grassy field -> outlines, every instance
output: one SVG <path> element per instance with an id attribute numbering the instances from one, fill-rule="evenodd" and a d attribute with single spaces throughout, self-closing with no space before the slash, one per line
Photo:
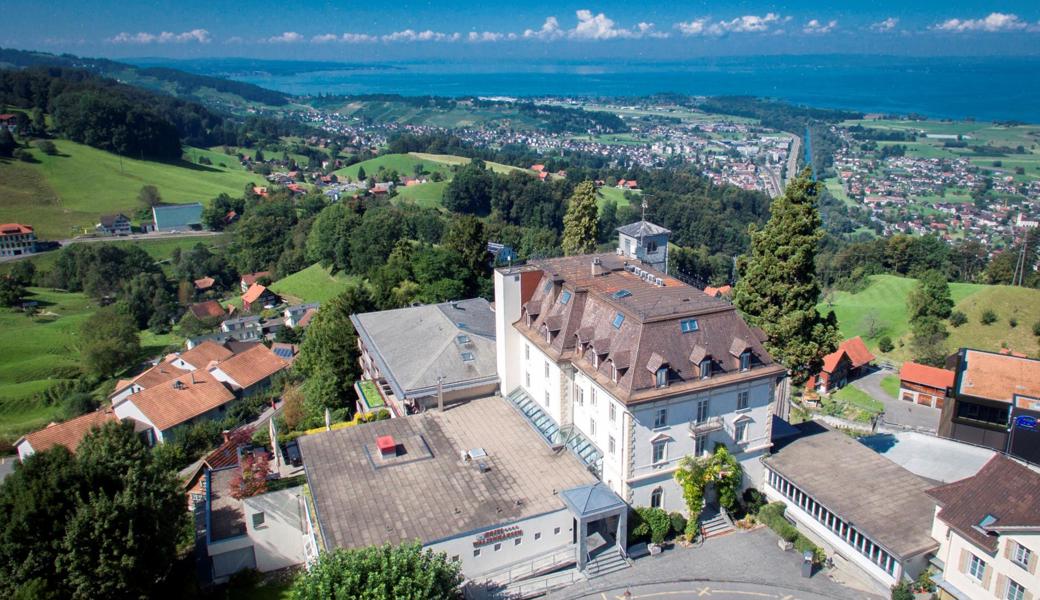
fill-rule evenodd
<path id="1" fill-rule="evenodd" d="M 1032 334 L 1032 324 L 1040 319 L 1040 291 L 1031 289 L 960 283 L 951 283 L 950 287 L 956 310 L 962 310 L 968 317 L 968 323 L 957 328 L 949 327 L 948 347 L 951 351 L 962 346 L 997 351 L 1004 345 L 1031 355 L 1037 352 L 1037 340 Z M 870 285 L 859 293 L 836 292 L 817 307 L 822 311 L 835 310 L 843 338 L 861 336 L 872 351 L 888 360 L 900 362 L 910 359 L 907 343 L 909 334 L 906 299 L 916 282 L 912 279 L 889 275 L 872 276 Z M 876 343 L 884 335 L 890 336 L 897 347 L 888 354 L 880 353 Z M 987 307 L 998 314 L 998 321 L 991 325 L 981 325 L 980 315 Z M 877 336 L 869 337 L 871 319 L 877 323 Z M 1011 327 L 1009 320 L 1014 317 L 1018 322 L 1017 327 Z"/>
<path id="2" fill-rule="evenodd" d="M 425 160 L 410 154 L 386 154 L 334 171 L 339 178 L 348 177 L 352 179 L 356 179 L 360 168 L 364 168 L 366 176 L 374 176 L 381 167 L 386 170 L 396 170 L 399 175 L 411 177 L 415 175 L 415 167 L 421 165 L 429 173 L 438 172 L 446 176 L 451 175 L 451 166 L 446 163 L 429 160 Z"/>
<path id="3" fill-rule="evenodd" d="M 442 208 L 442 197 L 449 182 L 444 181 L 440 182 L 433 182 L 407 187 L 399 187 L 394 202 L 399 203 L 404 202 L 411 203 L 424 208 Z"/>
<path id="4" fill-rule="evenodd" d="M 224 168 L 198 165 L 190 162 L 162 163 L 130 159 L 65 140 L 54 140 L 60 155 L 48 156 L 34 149 L 32 153 L 38 162 L 0 161 L 0 221 L 25 223 L 34 226 L 40 239 L 60 239 L 92 229 L 101 214 L 117 212 L 133 213 L 137 207 L 136 195 L 143 185 L 156 185 L 164 201 L 173 203 L 204 202 L 222 193 L 241 195 L 246 183 L 263 179 L 242 169 L 237 164 Z"/>
<path id="5" fill-rule="evenodd" d="M 413 152 L 408 155 L 422 161 L 426 161 L 450 166 L 463 165 L 467 164 L 472 161 L 470 158 L 453 155 L 441 154 L 417 153 Z M 485 165 L 494 172 L 499 173 L 507 173 L 517 171 L 528 173 L 532 173 L 530 170 L 491 161 L 485 161 Z"/>
<path id="6" fill-rule="evenodd" d="M 887 375 L 881 379 L 880 387 L 892 398 L 899 398 L 900 378 L 896 375 Z"/>
<path id="7" fill-rule="evenodd" d="M 619 189 L 613 186 L 604 185 L 598 188 L 597 203 L 598 208 L 602 209 L 603 205 L 609 200 L 613 200 L 618 208 L 628 204 L 629 202 L 625 197 L 626 190 Z"/>
<path id="8" fill-rule="evenodd" d="M 342 292 L 352 282 L 358 279 L 341 273 L 332 275 L 329 270 L 317 263 L 309 267 L 273 283 L 271 289 L 288 300 L 299 303 L 312 302 L 325 302 Z"/>
<path id="9" fill-rule="evenodd" d="M 89 242 L 95 244 L 109 244 L 119 246 L 137 245 L 143 249 L 158 262 L 162 263 L 165 270 L 173 253 L 174 249 L 179 248 L 184 251 L 194 247 L 197 243 L 202 243 L 213 248 L 227 245 L 228 239 L 227 233 L 222 235 L 148 240 L 118 240 L 110 242 Z M 38 271 L 48 271 L 56 261 L 60 253 L 59 251 L 48 251 L 25 259 L 33 262 Z M 6 272 L 16 263 L 9 262 L 0 264 L 0 273 Z"/>

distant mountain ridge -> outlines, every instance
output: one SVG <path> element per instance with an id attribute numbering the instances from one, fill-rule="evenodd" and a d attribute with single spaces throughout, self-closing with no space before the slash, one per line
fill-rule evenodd
<path id="1" fill-rule="evenodd" d="M 42 52 L 0 48 L 0 67 L 22 68 L 40 66 L 79 68 L 135 86 L 171 94 L 180 98 L 210 102 L 214 101 L 213 92 L 221 96 L 224 103 L 229 101 L 227 96 L 237 96 L 243 104 L 258 103 L 273 106 L 283 106 L 289 103 L 289 95 L 249 83 L 194 73 L 163 66 L 143 67 L 102 58 L 80 57 L 68 54 L 58 55 Z"/>

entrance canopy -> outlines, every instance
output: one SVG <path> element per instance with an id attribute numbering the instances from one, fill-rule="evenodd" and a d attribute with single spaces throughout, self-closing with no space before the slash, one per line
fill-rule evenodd
<path id="1" fill-rule="evenodd" d="M 625 502 L 612 491 L 602 481 L 562 491 L 560 495 L 569 509 L 579 520 L 584 521 L 614 515 L 627 510 Z"/>

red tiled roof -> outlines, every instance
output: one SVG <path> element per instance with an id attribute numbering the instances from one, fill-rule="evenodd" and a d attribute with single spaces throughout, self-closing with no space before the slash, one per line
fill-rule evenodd
<path id="1" fill-rule="evenodd" d="M 941 389 L 945 389 L 953 386 L 955 373 L 951 371 L 943 369 L 908 361 L 903 363 L 900 373 L 900 380 Z"/>
<path id="2" fill-rule="evenodd" d="M 220 363 L 215 367 L 232 379 L 236 383 L 243 388 L 247 388 L 288 367 L 289 363 L 276 355 L 261 343 L 246 351 L 236 355 Z"/>
<path id="3" fill-rule="evenodd" d="M 271 274 L 270 271 L 262 271 L 246 274 L 241 275 L 241 282 L 248 286 L 255 284 L 258 279 L 265 277 L 270 277 Z"/>
<path id="4" fill-rule="evenodd" d="M 242 297 L 243 302 L 247 304 L 252 303 L 260 299 L 267 290 L 265 286 L 255 283 L 253 283 Z"/>
<path id="5" fill-rule="evenodd" d="M 193 304 L 190 307 L 191 312 L 196 318 L 203 319 L 224 316 L 226 313 L 224 309 L 217 301 L 211 300 Z"/>
<path id="6" fill-rule="evenodd" d="M 15 223 L 0 224 L 0 234 L 8 235 L 33 233 L 34 229 L 30 226 Z"/>
<path id="7" fill-rule="evenodd" d="M 709 286 L 704 288 L 704 292 L 708 295 L 713 297 L 717 297 L 721 295 L 728 295 L 732 291 L 732 287 L 729 285 L 724 285 L 720 287 Z"/>
<path id="8" fill-rule="evenodd" d="M 74 452 L 82 440 L 92 429 L 100 427 L 108 422 L 117 420 L 111 409 L 106 408 L 80 416 L 62 423 L 53 423 L 42 429 L 25 435 L 19 442 L 23 440 L 27 441 L 35 452 L 42 452 L 58 445 L 62 445 Z"/>
<path id="9" fill-rule="evenodd" d="M 231 390 L 205 370 L 198 370 L 181 376 L 170 382 L 150 388 L 127 398 L 160 430 L 166 430 L 232 401 L 235 397 Z"/>
<path id="10" fill-rule="evenodd" d="M 154 366 L 133 378 L 132 382 L 145 389 L 155 386 L 170 380 L 182 374 L 184 372 L 168 363 L 169 361 L 165 361 Z"/>
<path id="11" fill-rule="evenodd" d="M 210 340 L 206 340 L 180 355 L 181 359 L 198 369 L 202 369 L 214 361 L 222 361 L 230 358 L 235 354 L 231 350 L 222 345 Z"/>
<path id="12" fill-rule="evenodd" d="M 317 313 L 317 309 L 311 308 L 307 309 L 297 322 L 297 327 L 301 327 L 306 328 L 310 323 L 314 317 Z"/>
<path id="13" fill-rule="evenodd" d="M 847 353 L 854 369 L 865 365 L 877 358 L 869 351 L 860 337 L 856 336 L 841 343 L 839 347 Z"/>
<path id="14" fill-rule="evenodd" d="M 211 288 L 215 283 L 215 279 L 211 277 L 205 277 L 193 281 L 195 288 L 200 290 L 207 289 Z"/>

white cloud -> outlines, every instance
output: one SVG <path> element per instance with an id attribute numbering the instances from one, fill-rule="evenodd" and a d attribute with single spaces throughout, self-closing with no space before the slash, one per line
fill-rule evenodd
<path id="1" fill-rule="evenodd" d="M 985 32 L 999 32 L 1020 31 L 1028 29 L 1037 30 L 1014 14 L 994 12 L 982 19 L 949 19 L 932 27 L 937 30 L 957 33 L 978 31 Z"/>
<path id="2" fill-rule="evenodd" d="M 305 40 L 303 35 L 293 31 L 288 31 L 276 36 L 269 37 L 266 41 L 270 43 L 295 43 Z"/>
<path id="3" fill-rule="evenodd" d="M 541 28 L 537 30 L 528 29 L 523 32 L 523 37 L 530 39 L 553 40 L 561 38 L 565 35 L 564 31 L 560 28 L 559 22 L 555 16 L 547 17 Z"/>
<path id="4" fill-rule="evenodd" d="M 449 42 L 458 41 L 462 36 L 458 33 L 445 33 L 428 30 L 418 32 L 411 29 L 395 32 L 381 36 L 382 41 L 387 42 L 396 42 L 400 41 L 409 42 Z"/>
<path id="5" fill-rule="evenodd" d="M 370 43 L 378 41 L 378 37 L 373 35 L 352 33 L 345 33 L 341 36 L 341 40 L 346 43 Z"/>
<path id="6" fill-rule="evenodd" d="M 112 43 L 127 44 L 146 44 L 159 43 L 157 44 L 194 42 L 206 44 L 210 42 L 212 38 L 207 30 L 203 29 L 195 29 L 181 33 L 163 32 L 156 34 L 144 32 L 139 32 L 135 34 L 131 34 L 127 32 L 122 32 L 107 41 Z"/>
<path id="7" fill-rule="evenodd" d="M 576 11 L 578 22 L 575 27 L 567 32 L 569 38 L 584 40 L 637 39 L 645 37 L 667 37 L 668 33 L 656 32 L 653 23 L 642 22 L 638 23 L 635 29 L 617 27 L 615 22 L 603 13 L 594 14 L 591 10 L 584 9 Z"/>
<path id="8" fill-rule="evenodd" d="M 899 19 L 894 17 L 890 17 L 875 23 L 870 26 L 870 30 L 877 32 L 887 32 L 892 30 L 899 24 Z"/>
<path id="9" fill-rule="evenodd" d="M 756 33 L 767 32 L 775 25 L 790 20 L 790 17 L 783 17 L 771 12 L 764 15 L 745 15 L 729 20 L 722 20 L 712 23 L 705 17 L 685 22 L 676 23 L 675 26 L 683 36 L 697 36 L 702 35 L 721 36 L 731 33 Z"/>
<path id="10" fill-rule="evenodd" d="M 475 32 L 468 32 L 467 40 L 471 42 L 495 42 L 500 41 L 506 38 L 508 34 L 487 31 L 483 32 Z"/>
<path id="11" fill-rule="evenodd" d="M 837 26 L 837 20 L 831 20 L 825 23 L 822 22 L 817 19 L 812 19 L 804 25 L 802 31 L 807 34 L 827 34 L 834 30 Z"/>

